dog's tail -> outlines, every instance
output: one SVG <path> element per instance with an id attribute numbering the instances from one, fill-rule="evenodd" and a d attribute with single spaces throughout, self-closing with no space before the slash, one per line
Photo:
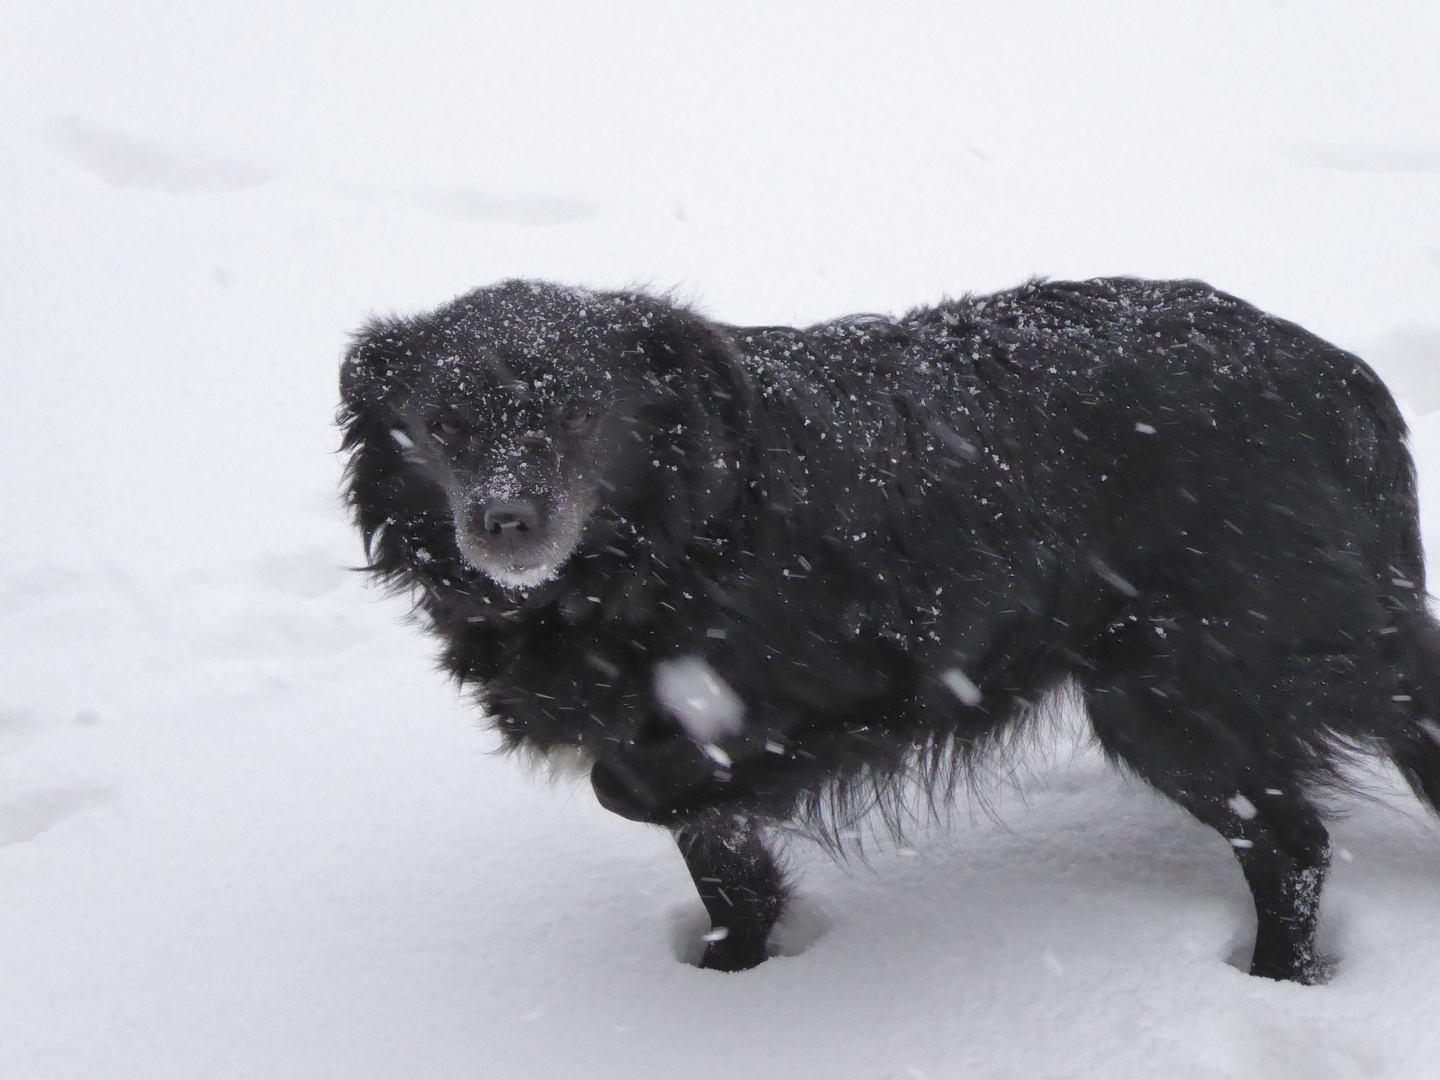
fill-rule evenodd
<path id="1" fill-rule="evenodd" d="M 1416 469 L 1408 446 L 1410 431 L 1392 395 L 1378 375 L 1358 357 L 1346 354 L 1352 365 L 1348 382 L 1350 401 L 1356 408 L 1346 423 L 1348 439 L 1357 456 L 1349 465 L 1362 479 L 1364 496 L 1379 524 L 1378 547 L 1371 562 L 1386 592 L 1404 592 L 1423 613 L 1426 573 L 1420 530 Z"/>
<path id="2" fill-rule="evenodd" d="M 1377 559 L 1375 567 L 1381 590 L 1392 613 L 1390 624 L 1381 632 L 1387 637 L 1383 647 L 1395 669 L 1403 723 L 1388 739 L 1390 755 L 1418 796 L 1440 814 L 1440 625 L 1429 611 L 1423 550 L 1420 533 L 1416 476 L 1413 458 L 1406 447 L 1406 427 L 1388 394 L 1375 408 L 1380 452 L 1372 478 L 1377 508 L 1382 525 L 1382 545 L 1389 557 Z"/>
<path id="3" fill-rule="evenodd" d="M 1396 614 L 1392 638 L 1399 685 L 1403 692 L 1399 697 L 1409 722 L 1389 737 L 1389 754 L 1419 797 L 1440 814 L 1440 626 L 1425 609 L 1425 595 L 1417 593 L 1414 608 Z"/>
<path id="4" fill-rule="evenodd" d="M 1383 652 L 1394 669 L 1399 721 L 1384 737 L 1390 755 L 1418 796 L 1440 814 L 1440 622 L 1430 613 L 1426 588 L 1426 570 L 1420 531 L 1416 470 L 1408 448 L 1408 428 L 1387 388 L 1368 366 L 1356 359 L 1350 388 L 1368 421 L 1369 437 L 1357 441 L 1373 448 L 1373 456 L 1361 473 L 1365 479 L 1366 495 L 1379 524 L 1378 546 L 1371 563 L 1381 593 L 1390 612 L 1389 624 L 1381 629 Z"/>

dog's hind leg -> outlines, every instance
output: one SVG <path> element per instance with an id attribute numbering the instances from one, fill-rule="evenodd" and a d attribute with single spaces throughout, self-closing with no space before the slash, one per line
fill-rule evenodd
<path id="1" fill-rule="evenodd" d="M 1237 790 L 1227 797 L 1185 789 L 1164 791 L 1200 820 L 1220 832 L 1232 846 L 1253 897 L 1258 918 L 1250 975 L 1309 984 L 1322 980 L 1326 972 L 1325 962 L 1317 950 L 1316 935 L 1320 896 L 1330 857 L 1328 832 L 1313 807 L 1291 783 L 1290 788 L 1252 789 L 1249 795 Z"/>
<path id="2" fill-rule="evenodd" d="M 728 817 L 712 822 L 687 823 L 674 829 L 675 839 L 712 923 L 700 967 L 726 971 L 740 971 L 756 966 L 767 958 L 767 940 L 784 907 L 787 895 L 783 874 L 758 825 Z"/>
<path id="3" fill-rule="evenodd" d="M 1326 969 L 1315 945 L 1319 898 L 1331 851 L 1327 831 L 1302 789 L 1298 776 L 1277 756 L 1251 753 L 1241 735 L 1226 731 L 1212 713 L 1186 695 L 1182 686 L 1158 673 L 1129 675 L 1113 673 L 1091 681 L 1087 698 L 1092 725 L 1104 751 L 1226 838 L 1239 862 L 1253 898 L 1257 917 L 1256 941 L 1250 971 L 1253 975 L 1305 983 L 1320 981 Z"/>

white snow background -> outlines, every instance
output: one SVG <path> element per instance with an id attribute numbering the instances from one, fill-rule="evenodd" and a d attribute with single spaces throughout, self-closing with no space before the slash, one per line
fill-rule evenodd
<path id="1" fill-rule="evenodd" d="M 1440 1074 L 1440 828 L 1384 769 L 1333 830 L 1339 854 L 1323 906 L 1323 942 L 1340 960 L 1329 985 L 1305 989 L 1242 975 L 1254 922 L 1239 870 L 1221 838 L 1077 749 L 1044 754 L 951 823 L 846 867 L 796 847 L 801 898 L 776 960 L 737 976 L 688 967 L 704 917 L 667 835 L 605 814 L 583 783 L 548 786 L 492 752 L 496 742 L 432 665 L 433 645 L 347 567 L 362 555 L 337 499 L 336 372 L 347 333 L 372 312 L 413 312 L 506 276 L 673 289 L 725 322 L 802 322 L 1011 286 L 1030 276 L 1199 276 L 1359 352 L 1387 376 L 1414 422 L 1428 536 L 1440 546 L 1440 303 L 1440 8 L 1429 0 L 923 3 L 582 3 L 6 0 L 0 10 L 0 1071 L 5 1080 L 448 1080 L 452 1078 L 1425 1078 Z"/>

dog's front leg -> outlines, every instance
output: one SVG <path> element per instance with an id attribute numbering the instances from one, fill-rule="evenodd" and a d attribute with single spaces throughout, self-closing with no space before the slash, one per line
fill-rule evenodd
<path id="1" fill-rule="evenodd" d="M 725 971 L 741 971 L 756 966 L 767 958 L 767 939 L 784 908 L 787 896 L 783 875 L 774 856 L 766 844 L 762 829 L 750 821 L 728 817 L 715 821 L 693 822 L 673 828 L 674 836 L 712 923 L 701 967 Z"/>

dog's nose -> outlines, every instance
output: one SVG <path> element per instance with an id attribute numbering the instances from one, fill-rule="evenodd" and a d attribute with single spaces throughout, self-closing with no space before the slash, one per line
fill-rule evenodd
<path id="1" fill-rule="evenodd" d="M 533 500 L 524 499 L 490 504 L 484 510 L 482 524 L 485 532 L 494 535 L 517 532 L 527 532 L 537 528 L 540 520 L 540 511 L 537 503 Z"/>

